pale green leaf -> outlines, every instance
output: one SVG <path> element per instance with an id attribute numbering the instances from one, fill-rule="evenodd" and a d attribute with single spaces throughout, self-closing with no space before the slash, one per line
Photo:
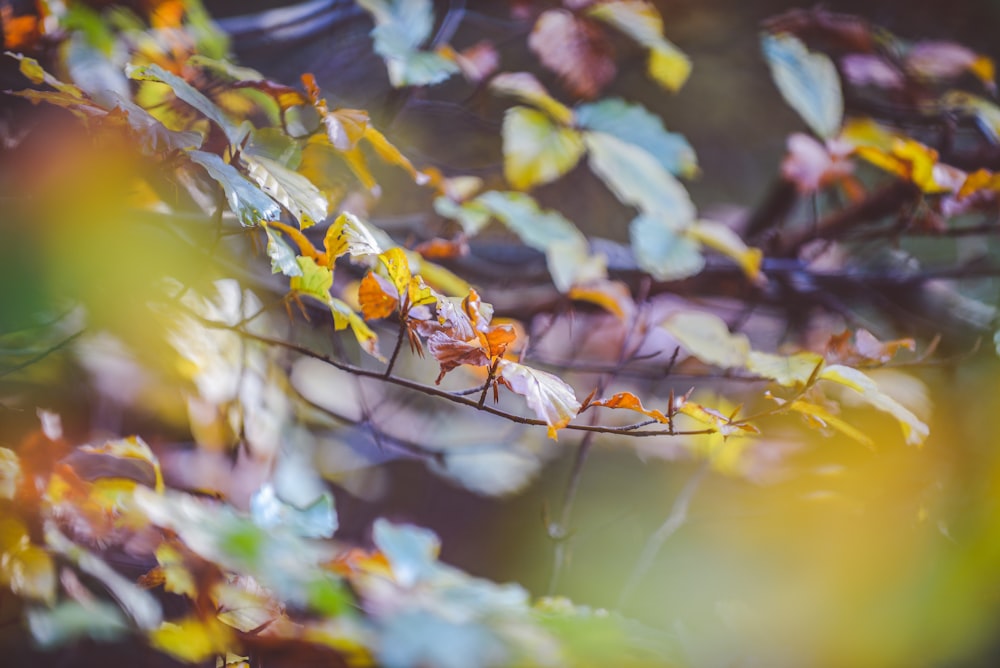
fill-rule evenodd
<path id="1" fill-rule="evenodd" d="M 738 235 L 728 226 L 718 222 L 699 220 L 684 229 L 687 236 L 716 251 L 733 259 L 748 278 L 754 280 L 761 276 L 760 272 L 763 256 L 762 251 L 756 248 L 748 247 Z"/>
<path id="2" fill-rule="evenodd" d="M 567 172 L 577 164 L 583 152 L 583 144 L 577 131 L 556 124 L 543 112 L 523 107 L 513 107 L 505 113 L 502 131 L 504 162 L 504 174 L 510 184 L 519 189 L 526 189 L 553 181 Z"/>
<path id="3" fill-rule="evenodd" d="M 845 386 L 853 390 L 874 407 L 893 416 L 899 423 L 904 435 L 905 440 L 908 445 L 922 445 L 929 433 L 928 427 L 908 409 L 880 390 L 876 382 L 861 371 L 841 365 L 829 365 L 820 372 L 819 378 Z"/>
<path id="4" fill-rule="evenodd" d="M 265 221 L 275 221 L 281 219 L 281 207 L 254 184 L 246 179 L 240 172 L 217 155 L 201 151 L 190 151 L 186 154 L 191 160 L 205 169 L 209 176 L 222 186 L 228 205 L 244 226 L 253 226 Z"/>
<path id="5" fill-rule="evenodd" d="M 638 266 L 658 280 L 679 280 L 699 273 L 706 264 L 698 243 L 683 235 L 674 222 L 667 216 L 657 213 L 640 215 L 631 222 L 629 230 L 632 250 Z"/>
<path id="6" fill-rule="evenodd" d="M 232 145 L 239 145 L 247 133 L 247 129 L 242 126 L 236 126 L 217 105 L 183 79 L 167 71 L 155 64 L 141 66 L 129 66 L 126 70 L 126 74 L 133 80 L 158 82 L 167 85 L 173 91 L 174 95 L 195 109 L 219 127 Z"/>
<path id="7" fill-rule="evenodd" d="M 330 292 L 333 282 L 333 273 L 331 269 L 318 265 L 314 259 L 310 257 L 299 256 L 296 260 L 302 274 L 290 278 L 290 286 L 293 291 L 312 297 L 325 304 L 330 304 L 332 299 Z"/>
<path id="8" fill-rule="evenodd" d="M 267 530 L 279 526 L 287 527 L 300 536 L 307 538 L 331 538 L 339 526 L 332 496 L 325 493 L 308 505 L 300 508 L 284 501 L 278 497 L 273 484 L 265 483 L 250 499 L 250 513 L 254 523 Z"/>
<path id="9" fill-rule="evenodd" d="M 304 229 L 326 218 L 328 210 L 327 200 L 315 185 L 307 178 L 275 161 L 265 157 L 244 155 L 242 159 L 250 177 L 265 193 L 288 210 L 299 223 L 300 228 Z"/>
<path id="10" fill-rule="evenodd" d="M 26 612 L 28 628 L 35 642 L 43 648 L 53 648 L 84 638 L 105 642 L 117 640 L 130 632 L 127 622 L 117 606 L 107 601 L 95 600 L 84 605 L 75 601 L 66 601 L 51 609 L 43 608 L 30 608 Z"/>
<path id="11" fill-rule="evenodd" d="M 810 378 L 817 368 L 823 365 L 823 357 L 815 353 L 807 352 L 802 352 L 791 355 L 781 355 L 754 351 L 750 351 L 746 364 L 747 370 L 760 377 L 771 379 L 783 386 L 794 387 L 804 385 Z"/>
<path id="12" fill-rule="evenodd" d="M 795 37 L 787 34 L 771 35 L 766 33 L 762 38 L 762 49 L 770 67 L 773 80 L 786 101 L 816 134 L 823 138 L 832 138 L 839 132 L 843 118 L 843 97 L 839 78 L 835 66 L 829 57 L 824 54 L 810 52 L 804 44 Z"/>
<path id="13" fill-rule="evenodd" d="M 458 222 L 467 236 L 474 236 L 484 229 L 492 217 L 490 210 L 480 203 L 474 201 L 461 203 L 457 202 L 446 196 L 439 196 L 434 201 L 434 208 L 436 213 L 441 216 Z"/>
<path id="14" fill-rule="evenodd" d="M 669 218 L 675 228 L 681 228 L 694 220 L 695 208 L 685 188 L 646 150 L 608 134 L 596 132 L 585 132 L 583 136 L 592 169 L 622 202 L 636 207 L 645 213 L 656 213 Z"/>
<path id="15" fill-rule="evenodd" d="M 630 103 L 618 98 L 610 98 L 577 107 L 575 112 L 577 125 L 582 128 L 606 134 L 643 149 L 655 158 L 664 169 L 677 176 L 690 177 L 698 173 L 697 159 L 693 148 L 683 136 L 666 130 L 660 117 L 638 104 Z"/>
<path id="16" fill-rule="evenodd" d="M 526 193 L 489 191 L 476 198 L 475 202 L 484 206 L 495 217 L 517 235 L 527 245 L 545 253 L 553 244 L 585 242 L 585 238 L 575 225 L 557 212 L 552 210 L 542 210 L 531 196 Z"/>
<path id="17" fill-rule="evenodd" d="M 376 52 L 385 59 L 391 84 L 395 87 L 410 85 L 430 85 L 443 81 L 460 70 L 458 64 L 434 52 L 421 50 L 421 46 L 430 36 L 434 21 L 432 0 L 359 0 L 358 4 L 371 14 L 376 24 L 372 32 Z"/>
<path id="18" fill-rule="evenodd" d="M 265 231 L 267 235 L 268 241 L 266 251 L 271 260 L 272 273 L 281 273 L 289 277 L 296 276 L 302 276 L 302 271 L 297 262 L 297 255 L 280 234 L 275 233 L 270 227 L 265 227 Z"/>
<path id="19" fill-rule="evenodd" d="M 490 89 L 499 94 L 511 96 L 536 107 L 544 111 L 555 120 L 563 124 L 570 124 L 574 118 L 574 113 L 571 109 L 552 97 L 543 85 L 532 74 L 525 72 L 516 72 L 514 73 L 502 73 L 495 76 L 490 83 Z"/>
<path id="20" fill-rule="evenodd" d="M 684 349 L 702 362 L 723 368 L 740 368 L 746 365 L 751 350 L 748 338 L 740 333 L 732 334 L 724 321 L 716 315 L 701 311 L 681 311 L 670 314 L 660 325 L 673 336 Z"/>

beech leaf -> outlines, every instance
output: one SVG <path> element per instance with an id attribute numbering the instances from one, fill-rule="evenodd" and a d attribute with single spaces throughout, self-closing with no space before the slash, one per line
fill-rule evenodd
<path id="1" fill-rule="evenodd" d="M 700 311 L 680 311 L 671 314 L 661 323 L 662 327 L 671 334 L 686 351 L 704 363 L 724 368 L 738 368 L 746 365 L 750 352 L 750 342 L 744 334 L 732 334 L 724 321 L 714 314 Z"/>
<path id="2" fill-rule="evenodd" d="M 555 120 L 563 124 L 568 124 L 573 121 L 574 113 L 571 109 L 553 98 L 539 81 L 532 74 L 525 72 L 500 73 L 490 81 L 490 87 L 495 93 L 511 96 L 528 103 L 544 111 Z"/>
<path id="3" fill-rule="evenodd" d="M 760 272 L 763 257 L 763 253 L 759 249 L 748 247 L 738 235 L 728 226 L 717 222 L 700 220 L 685 228 L 685 234 L 689 237 L 710 248 L 734 260 L 746 276 L 752 280 L 756 280 L 763 277 Z"/>
<path id="4" fill-rule="evenodd" d="M 660 117 L 638 104 L 630 103 L 618 98 L 608 98 L 597 102 L 581 105 L 575 109 L 576 124 L 581 128 L 609 135 L 642 149 L 651 155 L 671 174 L 681 177 L 692 177 L 698 173 L 697 159 L 693 148 L 683 136 L 666 130 Z"/>
<path id="5" fill-rule="evenodd" d="M 248 175 L 269 196 L 284 207 L 299 223 L 300 228 L 304 229 L 326 218 L 328 205 L 326 199 L 316 186 L 304 176 L 271 159 L 261 156 L 245 156 L 241 159 L 245 162 Z"/>
<path id="6" fill-rule="evenodd" d="M 829 365 L 821 371 L 818 378 L 845 386 L 853 390 L 874 407 L 893 416 L 899 423 L 904 435 L 905 440 L 908 445 L 922 445 L 929 432 L 928 427 L 908 409 L 880 390 L 876 382 L 862 371 L 841 365 Z"/>
<path id="7" fill-rule="evenodd" d="M 576 165 L 583 153 L 583 145 L 578 132 L 570 128 L 557 125 L 543 112 L 523 107 L 513 107 L 505 113 L 502 130 L 504 163 L 504 175 L 511 185 L 519 189 L 529 189 L 535 186 L 551 182 L 566 173 Z"/>
<path id="8" fill-rule="evenodd" d="M 642 214 L 631 222 L 629 230 L 632 250 L 638 265 L 656 279 L 665 281 L 683 279 L 698 273 L 705 267 L 705 261 L 697 242 L 683 235 L 677 226 L 676 221 L 665 213 Z"/>
<path id="9" fill-rule="evenodd" d="M 223 189 L 228 206 L 236 214 L 242 225 L 249 227 L 268 221 L 279 221 L 282 213 L 280 206 L 254 184 L 249 181 L 236 169 L 213 153 L 193 150 L 187 152 L 187 156 L 195 163 L 201 166 Z"/>
<path id="10" fill-rule="evenodd" d="M 828 139 L 836 135 L 841 126 L 843 117 L 843 98 L 839 77 L 834 64 L 826 54 L 810 52 L 800 40 L 788 34 L 771 35 L 766 33 L 762 38 L 762 47 L 770 68 L 773 80 L 786 101 L 818 136 Z"/>
<path id="11" fill-rule="evenodd" d="M 528 45 L 538 56 L 543 65 L 558 74 L 573 93 L 588 99 L 596 96 L 604 86 L 614 78 L 616 71 L 610 43 L 592 22 L 564 10 L 547 10 L 540 15 L 528 40 Z"/>
<path id="12" fill-rule="evenodd" d="M 629 392 L 620 392 L 607 399 L 597 400 L 590 403 L 591 406 L 598 406 L 616 409 L 621 408 L 637 411 L 652 418 L 658 422 L 666 424 L 670 422 L 669 418 L 660 411 L 652 409 L 648 409 L 643 406 L 641 400 L 633 394 Z"/>
<path id="13" fill-rule="evenodd" d="M 540 419 L 544 420 L 548 426 L 548 436 L 553 439 L 557 439 L 557 431 L 568 424 L 578 413 L 581 406 L 572 389 L 567 383 L 555 375 L 528 367 L 505 359 L 500 359 L 497 369 L 499 379 L 512 391 L 525 397 L 528 405 Z"/>

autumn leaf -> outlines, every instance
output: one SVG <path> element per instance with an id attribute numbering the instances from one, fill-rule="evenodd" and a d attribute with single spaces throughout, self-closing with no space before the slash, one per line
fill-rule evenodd
<path id="1" fill-rule="evenodd" d="M 669 424 L 670 419 L 660 411 L 652 409 L 648 409 L 643 406 L 641 400 L 633 394 L 629 392 L 620 392 L 607 399 L 603 399 L 590 402 L 589 406 L 598 406 L 616 409 L 617 408 L 627 409 L 636 411 L 648 416 L 661 423 Z"/>
<path id="2" fill-rule="evenodd" d="M 189 616 L 174 622 L 165 621 L 160 627 L 149 632 L 149 639 L 151 646 L 187 663 L 199 663 L 220 654 L 224 655 L 235 648 L 235 638 L 230 627 L 213 617 L 202 619 L 195 616 Z"/>
<path id="3" fill-rule="evenodd" d="M 750 352 L 750 342 L 744 334 L 732 334 L 724 321 L 711 313 L 696 311 L 680 311 L 670 315 L 661 323 L 661 327 L 671 334 L 685 350 L 704 363 L 724 368 L 737 368 L 745 366 Z"/>
<path id="4" fill-rule="evenodd" d="M 760 271 L 763 258 L 761 249 L 748 247 L 738 235 L 729 227 L 721 223 L 701 220 L 692 224 L 684 230 L 685 235 L 714 250 L 733 259 L 747 277 L 755 281 L 763 280 L 763 276 Z"/>
<path id="5" fill-rule="evenodd" d="M 570 124 L 574 118 L 574 112 L 569 108 L 552 97 L 545 88 L 532 74 L 525 72 L 500 73 L 490 81 L 490 89 L 499 94 L 511 96 L 528 103 L 543 111 L 556 121 L 564 125 Z"/>
<path id="6" fill-rule="evenodd" d="M 551 182 L 566 173 L 576 165 L 583 153 L 583 145 L 579 133 L 570 128 L 557 125 L 543 112 L 523 107 L 513 107 L 505 113 L 502 131 L 504 162 L 504 174 L 510 184 L 519 189 L 529 189 L 535 186 Z"/>
<path id="7" fill-rule="evenodd" d="M 501 358 L 497 367 L 498 380 L 514 392 L 525 397 L 528 405 L 540 419 L 544 420 L 548 426 L 548 436 L 553 439 L 557 439 L 557 431 L 567 425 L 579 412 L 581 405 L 576 398 L 572 388 L 557 376 Z"/>
<path id="8" fill-rule="evenodd" d="M 380 245 L 367 225 L 356 216 L 348 212 L 342 212 L 329 226 L 324 238 L 325 256 L 322 263 L 331 269 L 335 260 L 346 253 L 353 257 L 361 257 L 380 254 L 382 250 Z"/>
<path id="9" fill-rule="evenodd" d="M 398 304 L 398 299 L 392 292 L 392 285 L 381 285 L 385 280 L 370 270 L 360 282 L 358 293 L 358 299 L 361 309 L 362 317 L 366 320 L 381 319 L 389 316 L 394 312 Z"/>
<path id="10" fill-rule="evenodd" d="M 874 446 L 872 439 L 858 429 L 854 427 L 844 420 L 832 414 L 821 406 L 802 399 L 797 399 L 787 402 L 768 393 L 768 397 L 775 401 L 780 405 L 789 410 L 800 414 L 811 427 L 822 429 L 830 428 L 843 434 L 869 448 Z"/>
<path id="11" fill-rule="evenodd" d="M 574 94 L 587 99 L 594 98 L 606 84 L 614 78 L 616 71 L 611 44 L 593 22 L 564 10 L 555 9 L 546 11 L 539 15 L 528 41 L 529 48 L 536 53 L 544 66 L 558 74 L 566 85 Z"/>
<path id="12" fill-rule="evenodd" d="M 596 3 L 586 10 L 587 15 L 612 25 L 649 50 L 648 73 L 659 84 L 671 91 L 677 91 L 685 83 L 691 72 L 691 64 L 687 56 L 663 36 L 663 22 L 662 18 L 654 5 L 644 0 L 613 0 L 608 2 Z"/>
<path id="13" fill-rule="evenodd" d="M 874 407 L 893 416 L 900 425 L 907 445 L 922 445 L 929 432 L 928 427 L 908 409 L 880 390 L 876 382 L 859 370 L 841 365 L 829 365 L 819 373 L 819 378 L 831 382 L 850 388 Z"/>

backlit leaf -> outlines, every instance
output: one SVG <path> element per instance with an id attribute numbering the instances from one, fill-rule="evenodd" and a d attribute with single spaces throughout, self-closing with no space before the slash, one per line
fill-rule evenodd
<path id="1" fill-rule="evenodd" d="M 750 342 L 744 334 L 732 334 L 724 321 L 714 314 L 700 311 L 681 311 L 669 315 L 660 325 L 672 335 L 685 350 L 704 363 L 724 368 L 738 368 L 746 365 L 750 351 Z"/>
<path id="2" fill-rule="evenodd" d="M 300 536 L 307 538 L 331 538 L 339 526 L 332 496 L 326 492 L 307 506 L 301 508 L 288 503 L 279 498 L 272 484 L 266 483 L 250 498 L 250 513 L 253 520 L 258 526 L 267 529 L 279 526 L 287 527 Z"/>
<path id="3" fill-rule="evenodd" d="M 504 161 L 504 174 L 510 184 L 519 189 L 526 189 L 553 181 L 574 167 L 578 162 L 583 152 L 583 144 L 578 133 L 573 129 L 557 125 L 543 112 L 523 107 L 513 107 L 505 113 L 502 132 Z"/>
<path id="4" fill-rule="evenodd" d="M 651 3 L 644 0 L 614 0 L 594 4 L 587 11 L 587 15 L 612 25 L 649 50 L 648 74 L 656 81 L 669 90 L 676 91 L 686 82 L 691 70 L 691 64 L 687 56 L 663 36 L 663 21 L 655 6 Z"/>
<path id="5" fill-rule="evenodd" d="M 313 258 L 298 256 L 297 262 L 301 271 L 300 275 L 291 277 L 290 286 L 292 290 L 314 298 L 325 304 L 329 304 L 331 300 L 330 289 L 333 283 L 333 273 L 329 268 L 318 265 Z"/>
<path id="6" fill-rule="evenodd" d="M 512 391 L 525 397 L 528 405 L 538 417 L 548 423 L 548 436 L 556 440 L 558 430 L 568 424 L 577 414 L 581 406 L 571 387 L 558 377 L 546 372 L 534 369 L 502 358 L 497 369 L 499 379 Z"/>
<path id="7" fill-rule="evenodd" d="M 644 407 L 640 399 L 630 392 L 620 392 L 607 399 L 592 401 L 589 405 L 611 408 L 622 408 L 636 411 L 648 416 L 661 423 L 667 424 L 670 422 L 669 418 L 660 411 Z"/>
<path id="8" fill-rule="evenodd" d="M 366 353 L 380 360 L 385 360 L 379 351 L 377 335 L 364 321 L 362 317 L 355 312 L 344 302 L 336 298 L 330 298 L 329 304 L 334 321 L 335 329 L 339 330 L 350 327 L 358 343 Z"/>
<path id="9" fill-rule="evenodd" d="M 253 226 L 266 221 L 276 221 L 281 219 L 281 209 L 279 205 L 230 165 L 225 162 L 216 154 L 200 151 L 190 151 L 186 154 L 191 160 L 205 169 L 209 176 L 222 186 L 227 203 L 244 226 Z"/>
<path id="10" fill-rule="evenodd" d="M 326 253 L 326 265 L 331 268 L 335 259 L 346 253 L 353 257 L 361 257 L 380 254 L 382 252 L 380 244 L 366 224 L 353 214 L 348 212 L 342 212 L 328 227 L 324 240 L 324 245 Z"/>
<path id="11" fill-rule="evenodd" d="M 706 264 L 698 243 L 687 237 L 679 230 L 675 221 L 665 214 L 656 213 L 640 215 L 631 222 L 629 230 L 632 250 L 639 267 L 651 274 L 654 278 L 665 281 L 682 279 L 699 273 Z"/>
<path id="12" fill-rule="evenodd" d="M 692 177 L 698 173 L 697 159 L 693 148 L 683 136 L 666 130 L 660 117 L 650 112 L 639 104 L 630 103 L 618 98 L 609 98 L 575 108 L 576 124 L 581 128 L 609 135 L 640 148 L 652 155 L 668 172 L 681 177 Z"/>
<path id="13" fill-rule="evenodd" d="M 574 112 L 569 108 L 552 97 L 545 88 L 532 74 L 525 72 L 500 73 L 490 81 L 490 88 L 496 93 L 514 97 L 530 104 L 544 111 L 555 120 L 565 125 L 573 122 Z"/>
<path id="14" fill-rule="evenodd" d="M 440 549 L 440 541 L 432 531 L 409 525 L 395 524 L 380 518 L 375 520 L 372 531 L 372 539 L 378 549 L 389 561 L 393 574 L 398 582 L 406 588 L 414 585 L 433 571 Z"/>
<path id="15" fill-rule="evenodd" d="M 370 271 L 360 282 L 358 294 L 358 299 L 362 315 L 365 320 L 379 319 L 387 317 L 394 312 L 398 304 L 398 299 L 389 285 L 383 287 L 382 283 L 385 279 Z"/>
<path id="16" fill-rule="evenodd" d="M 905 440 L 908 445 L 922 445 L 929 432 L 928 427 L 908 409 L 881 391 L 875 381 L 859 370 L 841 365 L 830 365 L 821 371 L 818 378 L 845 386 L 853 390 L 874 407 L 892 415 L 899 423 L 903 431 Z"/>
<path id="17" fill-rule="evenodd" d="M 177 97 L 195 109 L 221 129 L 230 143 L 234 145 L 240 144 L 246 134 L 246 129 L 235 125 L 218 106 L 198 90 L 181 78 L 154 64 L 135 67 L 130 66 L 126 69 L 126 73 L 132 80 L 157 82 L 167 85 Z"/>
<path id="18" fill-rule="evenodd" d="M 271 159 L 261 156 L 244 155 L 242 160 L 245 164 L 249 177 L 269 196 L 287 209 L 299 223 L 300 228 L 304 229 L 326 218 L 328 205 L 326 199 L 315 185 L 304 176 Z"/>
<path id="19" fill-rule="evenodd" d="M 38 84 L 43 83 L 72 98 L 76 98 L 81 102 L 85 100 L 85 95 L 77 86 L 63 82 L 49 73 L 34 59 L 23 55 L 23 54 L 6 51 L 4 54 L 19 61 L 20 72 L 33 83 Z"/>
<path id="20" fill-rule="evenodd" d="M 589 21 L 564 10 L 547 10 L 539 16 L 527 43 L 547 68 L 557 73 L 573 93 L 585 98 L 593 98 L 615 77 L 616 69 L 610 44 L 601 32 Z"/>
<path id="21" fill-rule="evenodd" d="M 815 427 L 833 429 L 868 447 L 873 447 L 874 443 L 871 438 L 842 419 L 830 413 L 822 407 L 802 399 L 797 399 L 787 403 L 773 397 L 771 397 L 790 410 L 799 413 L 805 417 L 808 423 Z"/>
<path id="22" fill-rule="evenodd" d="M 762 38 L 762 47 L 776 85 L 786 101 L 816 134 L 823 138 L 831 138 L 839 131 L 843 117 L 843 99 L 840 82 L 835 66 L 827 55 L 810 52 L 804 44 L 795 37 L 787 34 L 771 35 L 766 33 Z"/>
<path id="23" fill-rule="evenodd" d="M 7 448 L 0 447 L 0 499 L 4 499 L 8 500 L 13 499 L 19 483 L 21 479 L 21 468 L 19 458 L 15 452 Z"/>

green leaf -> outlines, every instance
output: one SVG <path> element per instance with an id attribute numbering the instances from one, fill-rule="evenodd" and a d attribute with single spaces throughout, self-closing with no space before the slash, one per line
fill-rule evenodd
<path id="1" fill-rule="evenodd" d="M 744 334 L 732 334 L 724 321 L 714 314 L 700 311 L 682 311 L 673 313 L 662 322 L 661 327 L 671 334 L 684 349 L 702 362 L 723 368 L 739 368 L 745 366 L 751 351 L 749 341 Z"/>
<path id="2" fill-rule="evenodd" d="M 117 640 L 130 632 L 127 622 L 117 606 L 106 601 L 94 600 L 84 605 L 75 601 L 66 601 L 51 609 L 39 608 L 30 608 L 26 613 L 28 627 L 35 641 L 42 647 L 48 649 L 66 644 L 84 637 L 101 642 L 109 642 Z"/>
<path id="3" fill-rule="evenodd" d="M 222 186 L 228 205 L 244 226 L 253 226 L 265 221 L 273 221 L 281 219 L 281 209 L 278 204 L 247 179 L 237 170 L 215 154 L 201 151 L 189 151 L 187 154 L 190 159 L 205 169 L 209 176 Z"/>
<path id="4" fill-rule="evenodd" d="M 576 122 L 579 127 L 612 136 L 648 152 L 669 172 L 679 177 L 692 177 L 698 173 L 697 159 L 694 150 L 683 136 L 666 130 L 660 118 L 638 104 L 632 104 L 618 98 L 611 98 L 577 107 L 575 113 Z"/>
<path id="5" fill-rule="evenodd" d="M 306 538 L 331 538 L 339 525 L 332 496 L 326 492 L 307 506 L 300 508 L 279 499 L 273 485 L 266 482 L 251 498 L 250 503 L 251 518 L 260 528 L 269 529 L 279 526 L 287 527 L 295 533 Z"/>
<path id="6" fill-rule="evenodd" d="M 326 218 L 328 211 L 327 200 L 315 185 L 304 176 L 267 157 L 244 155 L 242 159 L 250 177 L 265 193 L 288 210 L 299 223 L 300 228 L 304 229 Z"/>
<path id="7" fill-rule="evenodd" d="M 750 351 L 746 366 L 747 370 L 756 375 L 773 380 L 782 386 L 795 387 L 803 385 L 810 379 L 817 368 L 822 366 L 824 360 L 822 356 L 812 352 L 802 352 L 791 355 L 780 355 L 755 351 Z"/>
<path id="8" fill-rule="evenodd" d="M 705 261 L 698 243 L 680 233 L 675 223 L 668 217 L 658 214 L 641 214 L 630 223 L 630 237 L 632 250 L 638 266 L 649 273 L 658 280 L 676 280 L 695 275 L 705 267 Z"/>
<path id="9" fill-rule="evenodd" d="M 501 222 L 517 235 L 527 245 L 538 250 L 545 252 L 554 244 L 563 243 L 574 243 L 586 239 L 575 225 L 556 211 L 548 210 L 541 210 L 535 200 L 528 193 L 489 191 L 476 198 L 474 202 L 483 205 Z"/>
<path id="10" fill-rule="evenodd" d="M 121 97 L 114 97 L 114 105 L 123 115 L 144 153 L 150 155 L 180 150 L 195 149 L 201 146 L 203 139 L 199 133 L 188 131 L 175 131 L 169 129 L 160 121 L 143 108 Z"/>
<path id="11" fill-rule="evenodd" d="M 293 291 L 312 297 L 325 304 L 330 304 L 332 300 L 330 290 L 333 284 L 333 274 L 331 269 L 318 265 L 314 259 L 309 257 L 299 256 L 297 262 L 302 275 L 291 277 L 290 286 Z"/>
<path id="12" fill-rule="evenodd" d="M 214 102 L 181 78 L 165 70 L 158 65 L 152 64 L 144 66 L 130 66 L 126 68 L 126 74 L 133 80 L 158 82 L 169 86 L 175 96 L 195 109 L 208 119 L 217 125 L 224 133 L 231 145 L 239 145 L 247 133 L 246 127 L 237 127 Z"/>
<path id="13" fill-rule="evenodd" d="M 445 80 L 460 70 L 458 64 L 434 52 L 419 49 L 429 37 L 434 23 L 432 0 L 358 0 L 358 4 L 372 15 L 376 25 L 372 32 L 376 52 L 385 59 L 391 84 L 395 87 L 410 85 L 431 85 Z"/>
<path id="14" fill-rule="evenodd" d="M 553 181 L 567 172 L 577 164 L 583 152 L 583 144 L 577 131 L 556 124 L 543 112 L 523 107 L 513 107 L 505 113 L 502 131 L 505 176 L 511 185 L 519 189 L 526 189 Z"/>
<path id="15" fill-rule="evenodd" d="M 678 229 L 692 222 L 695 216 L 695 208 L 685 188 L 648 151 L 608 134 L 595 132 L 585 132 L 583 136 L 589 155 L 589 163 L 592 169 L 622 202 L 636 207 L 645 213 L 656 213 L 670 220 L 672 225 Z"/>
<path id="16" fill-rule="evenodd" d="M 467 236 L 475 236 L 484 229 L 492 217 L 490 210 L 481 203 L 475 201 L 459 203 L 446 196 L 440 196 L 434 199 L 434 208 L 436 213 L 441 216 L 458 222 Z"/>
<path id="17" fill-rule="evenodd" d="M 272 273 L 281 273 L 289 277 L 302 276 L 303 273 L 297 262 L 297 255 L 280 234 L 276 233 L 269 227 L 264 227 L 268 238 L 267 253 L 271 260 Z"/>
<path id="18" fill-rule="evenodd" d="M 843 97 L 839 78 L 835 66 L 829 57 L 824 54 L 810 52 L 804 44 L 794 36 L 785 34 L 775 35 L 765 34 L 762 38 L 762 49 L 770 67 L 773 80 L 786 101 L 818 136 L 829 139 L 837 134 L 841 126 L 843 117 Z"/>

